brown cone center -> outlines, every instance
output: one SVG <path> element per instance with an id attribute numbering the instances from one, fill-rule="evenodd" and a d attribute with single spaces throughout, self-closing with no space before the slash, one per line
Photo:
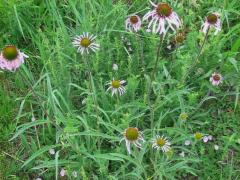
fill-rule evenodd
<path id="1" fill-rule="evenodd" d="M 9 46 L 4 47 L 3 51 L 2 54 L 3 52 L 3 57 L 8 60 L 11 61 L 17 58 L 18 54 L 18 51 L 16 47 L 11 45 L 7 45 Z"/>
<path id="2" fill-rule="evenodd" d="M 183 43 L 184 39 L 184 35 L 180 33 L 181 34 L 177 34 L 175 38 L 176 42 L 179 43 Z"/>
<path id="3" fill-rule="evenodd" d="M 162 138 L 158 138 L 157 140 L 157 144 L 159 147 L 163 147 L 166 143 L 166 141 Z"/>
<path id="4" fill-rule="evenodd" d="M 81 42 L 80 40 L 80 45 L 86 48 L 90 46 L 89 45 L 91 44 L 91 42 L 89 38 L 82 38 Z"/>
<path id="5" fill-rule="evenodd" d="M 112 83 L 112 87 L 114 88 L 118 88 L 122 85 L 121 84 L 119 80 L 113 80 Z"/>
<path id="6" fill-rule="evenodd" d="M 218 18 L 217 15 L 213 14 L 211 14 L 207 16 L 207 19 L 208 23 L 213 24 L 215 24 L 216 23 Z"/>
<path id="7" fill-rule="evenodd" d="M 126 131 L 125 135 L 127 140 L 132 141 L 136 141 L 138 139 L 139 133 L 137 128 L 135 128 L 129 127 Z"/>
<path id="8" fill-rule="evenodd" d="M 130 21 L 133 25 L 134 24 L 138 23 L 138 17 L 136 16 L 132 16 L 130 17 Z"/>
<path id="9" fill-rule="evenodd" d="M 169 17 L 170 16 L 172 12 L 172 8 L 167 4 L 165 3 L 161 3 L 163 4 L 159 4 L 156 9 L 157 14 L 160 16 Z"/>
<path id="10" fill-rule="evenodd" d="M 213 80 L 215 81 L 219 81 L 220 80 L 220 76 L 217 74 L 213 76 Z"/>

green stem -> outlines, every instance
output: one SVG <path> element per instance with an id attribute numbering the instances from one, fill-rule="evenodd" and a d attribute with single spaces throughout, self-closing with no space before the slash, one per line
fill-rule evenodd
<path id="1" fill-rule="evenodd" d="M 84 56 L 84 62 L 87 67 L 88 74 L 89 86 L 90 94 L 91 92 L 94 103 L 94 107 L 97 119 L 97 128 L 99 131 L 99 122 L 100 124 L 99 117 L 98 104 L 97 99 L 95 94 L 95 90 L 94 85 L 93 78 L 90 66 L 87 59 L 87 56 Z"/>
<path id="2" fill-rule="evenodd" d="M 157 51 L 156 59 L 153 71 L 150 77 L 151 77 L 151 81 L 153 81 L 156 73 L 158 62 L 159 64 L 160 56 L 160 52 L 162 45 L 163 40 L 162 36 L 160 36 L 159 43 Z"/>
<path id="3" fill-rule="evenodd" d="M 146 73 L 144 62 L 144 58 L 143 47 L 143 43 L 141 38 L 136 32 L 135 36 L 136 34 L 136 39 L 139 45 L 140 49 L 139 61 L 141 64 L 141 70 L 140 68 L 142 83 L 142 87 L 143 87 L 142 91 L 144 92 L 144 87 L 145 87 L 144 83 L 145 71 Z M 139 55 L 139 52 L 138 53 Z"/>
<path id="4" fill-rule="evenodd" d="M 189 69 L 185 75 L 183 79 L 185 82 L 185 80 L 190 73 L 191 73 L 195 66 L 199 63 L 199 59 L 203 51 L 203 48 L 206 43 L 209 31 L 209 27 L 205 35 L 204 40 L 200 48 L 198 55 L 197 55 L 196 59 L 193 64 Z"/>
<path id="5" fill-rule="evenodd" d="M 160 35 L 159 43 L 157 51 L 156 59 L 153 72 L 152 73 L 150 77 L 150 83 L 148 89 L 148 95 L 147 93 L 148 99 L 148 104 L 150 112 L 150 121 L 151 125 L 150 123 L 151 129 L 155 128 L 153 127 L 154 121 L 154 104 L 152 104 L 150 98 L 151 96 L 152 84 L 154 80 L 157 68 L 158 62 L 159 64 L 160 57 L 160 53 L 162 45 L 163 39 L 162 35 L 161 37 Z"/>
<path id="6" fill-rule="evenodd" d="M 140 48 L 140 54 L 139 58 L 141 62 L 141 69 L 142 74 L 143 78 L 145 75 L 145 71 L 144 60 L 143 45 L 142 40 L 138 34 L 136 32 L 135 36 L 136 34 L 136 38 Z"/>

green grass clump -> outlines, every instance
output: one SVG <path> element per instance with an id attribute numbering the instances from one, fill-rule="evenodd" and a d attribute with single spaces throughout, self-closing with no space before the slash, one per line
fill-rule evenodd
<path id="1" fill-rule="evenodd" d="M 239 179 L 240 154 L 239 150 L 240 142 L 239 76 L 240 24 L 240 3 L 236 0 L 166 1 L 182 19 L 184 25 L 181 30 L 184 35 L 184 41 L 180 44 L 175 43 L 175 33 L 170 31 L 159 45 L 159 35 L 146 32 L 147 23 L 143 22 L 142 29 L 137 33 L 128 32 L 125 28 L 125 21 L 128 15 L 135 13 L 142 17 L 149 11 L 150 5 L 146 0 L 132 1 L 128 0 L 43 0 L 0 0 L 0 48 L 12 43 L 29 56 L 21 67 L 15 72 L 0 71 L 0 179 L 17 179 L 21 180 L 38 178 L 47 179 L 144 179 L 204 179 Z M 99 51 L 82 57 L 72 45 L 73 38 L 84 32 L 97 35 L 96 42 L 101 45 Z M 120 143 L 124 130 L 129 127 L 136 127 L 141 131 L 146 142 L 142 144 L 142 150 L 131 145 L 131 155 L 128 154 L 124 141 Z M 200 28 L 209 12 L 217 12 L 221 13 L 222 31 L 215 36 L 210 31 L 206 39 Z M 165 135 L 171 143 L 171 150 L 166 153 L 152 149 L 152 140 L 157 135 Z M 126 81 L 126 93 L 121 96 L 111 96 L 111 92 L 106 92 L 108 84 L 113 79 Z M 220 86 L 214 86 L 208 81 L 213 72 L 219 72 L 224 78 Z M 195 140 L 194 135 L 197 131 L 205 135 L 210 135 L 214 138 L 205 143 L 201 140 Z M 111 70 L 113 63 L 118 65 L 118 71 Z M 60 174 L 63 168 L 67 174 L 62 178 Z M 186 147 L 185 140 L 190 140 L 191 144 Z M 181 119 L 180 113 L 186 113 L 186 117 Z M 76 178 L 71 174 L 76 171 Z M 155 63 L 158 55 L 159 61 Z M 54 149 L 55 153 L 49 153 Z"/>

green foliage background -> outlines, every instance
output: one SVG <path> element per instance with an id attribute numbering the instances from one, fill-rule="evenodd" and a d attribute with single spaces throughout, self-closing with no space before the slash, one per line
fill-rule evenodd
<path id="1" fill-rule="evenodd" d="M 78 179 L 223 179 L 239 179 L 240 156 L 239 151 L 240 141 L 239 124 L 239 91 L 240 5 L 238 0 L 209 0 L 167 1 L 183 20 L 187 32 L 184 43 L 170 51 L 166 47 L 170 44 L 174 34 L 170 34 L 166 37 L 160 56 L 160 62 L 157 67 L 157 75 L 152 84 L 153 89 L 150 93 L 151 109 L 148 103 L 150 81 L 150 75 L 154 67 L 159 37 L 146 32 L 143 28 L 139 33 L 140 37 L 125 31 L 125 20 L 129 14 L 136 13 L 142 16 L 149 10 L 150 4 L 144 0 L 130 1 L 92 0 L 0 0 L 0 45 L 13 44 L 30 56 L 22 67 L 14 73 L 0 71 L 0 179 L 33 179 L 39 177 L 46 179 L 53 179 L 58 178 L 59 171 L 63 166 L 67 171 L 69 179 L 73 179 L 71 172 L 75 170 L 78 174 Z M 87 69 L 83 62 L 83 58 L 78 54 L 72 44 L 73 37 L 84 32 L 89 32 L 98 36 L 97 41 L 101 46 L 100 51 L 87 57 L 93 76 L 94 90 L 98 105 L 98 115 L 95 110 L 92 95 L 89 90 L 89 82 L 87 76 Z M 186 74 L 196 58 L 204 36 L 199 30 L 206 14 L 216 11 L 220 12 L 223 30 L 216 36 L 210 34 L 204 47 L 203 53 L 200 57 L 200 63 L 195 66 L 192 74 Z M 132 156 L 127 155 L 124 143 L 119 144 L 124 129 L 130 126 L 137 127 L 142 131 L 147 142 L 143 146 L 141 152 L 134 147 Z M 151 139 L 157 134 L 163 134 L 170 138 L 173 145 L 173 156 L 167 156 L 151 149 Z M 112 97 L 106 90 L 106 82 L 113 78 L 118 79 L 123 79 L 127 81 L 127 93 L 121 97 Z M 214 141 L 206 144 L 194 141 L 190 147 L 184 146 L 184 140 L 191 139 L 196 131 L 213 135 Z M 209 77 L 216 70 L 224 76 L 224 83 L 218 87 L 213 87 L 209 81 Z M 190 116 L 186 123 L 180 122 L 179 118 L 180 112 L 186 112 Z M 120 69 L 116 72 L 112 71 L 112 63 L 117 63 Z M 52 148 L 57 152 L 54 157 L 47 152 Z M 214 151 L 213 144 L 217 144 L 221 147 L 219 151 Z M 183 159 L 178 154 L 183 151 L 187 154 Z M 145 71 L 143 71 L 141 60 L 143 60 Z M 36 121 L 31 120 L 34 114 Z"/>

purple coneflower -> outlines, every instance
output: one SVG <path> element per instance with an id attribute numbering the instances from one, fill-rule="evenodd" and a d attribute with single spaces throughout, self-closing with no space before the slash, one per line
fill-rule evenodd
<path id="1" fill-rule="evenodd" d="M 4 70 L 14 71 L 20 67 L 20 65 L 24 63 L 24 59 L 27 58 L 28 58 L 28 56 L 19 50 L 13 45 L 6 45 L 3 49 L 0 54 L 0 68 Z"/>
<path id="2" fill-rule="evenodd" d="M 209 28 L 213 28 L 215 29 L 215 33 L 214 33 L 215 35 L 219 32 L 221 31 L 221 21 L 219 17 L 219 14 L 217 13 L 213 13 L 209 14 L 205 19 L 205 22 L 203 24 L 201 28 L 203 33 L 205 33 L 206 34 L 209 30 Z"/>
<path id="3" fill-rule="evenodd" d="M 154 4 L 154 3 L 150 1 L 150 2 L 154 8 L 154 10 L 148 12 L 143 18 L 143 20 L 149 20 L 148 29 L 151 29 L 153 33 L 166 34 L 167 30 L 165 26 L 166 24 L 168 25 L 167 29 L 169 27 L 174 31 L 180 27 L 181 23 L 180 19 L 176 12 L 174 12 L 170 6 L 166 3 L 164 3 Z"/>
<path id="4" fill-rule="evenodd" d="M 132 32 L 136 32 L 140 30 L 142 22 L 141 24 L 141 20 L 140 17 L 136 15 L 131 15 L 133 16 L 128 17 L 125 22 L 126 28 L 126 30 L 128 30 Z"/>
<path id="5" fill-rule="evenodd" d="M 218 86 L 221 82 L 222 84 L 223 78 L 221 75 L 221 74 L 214 72 L 210 78 L 210 82 L 211 82 L 213 86 Z"/>

